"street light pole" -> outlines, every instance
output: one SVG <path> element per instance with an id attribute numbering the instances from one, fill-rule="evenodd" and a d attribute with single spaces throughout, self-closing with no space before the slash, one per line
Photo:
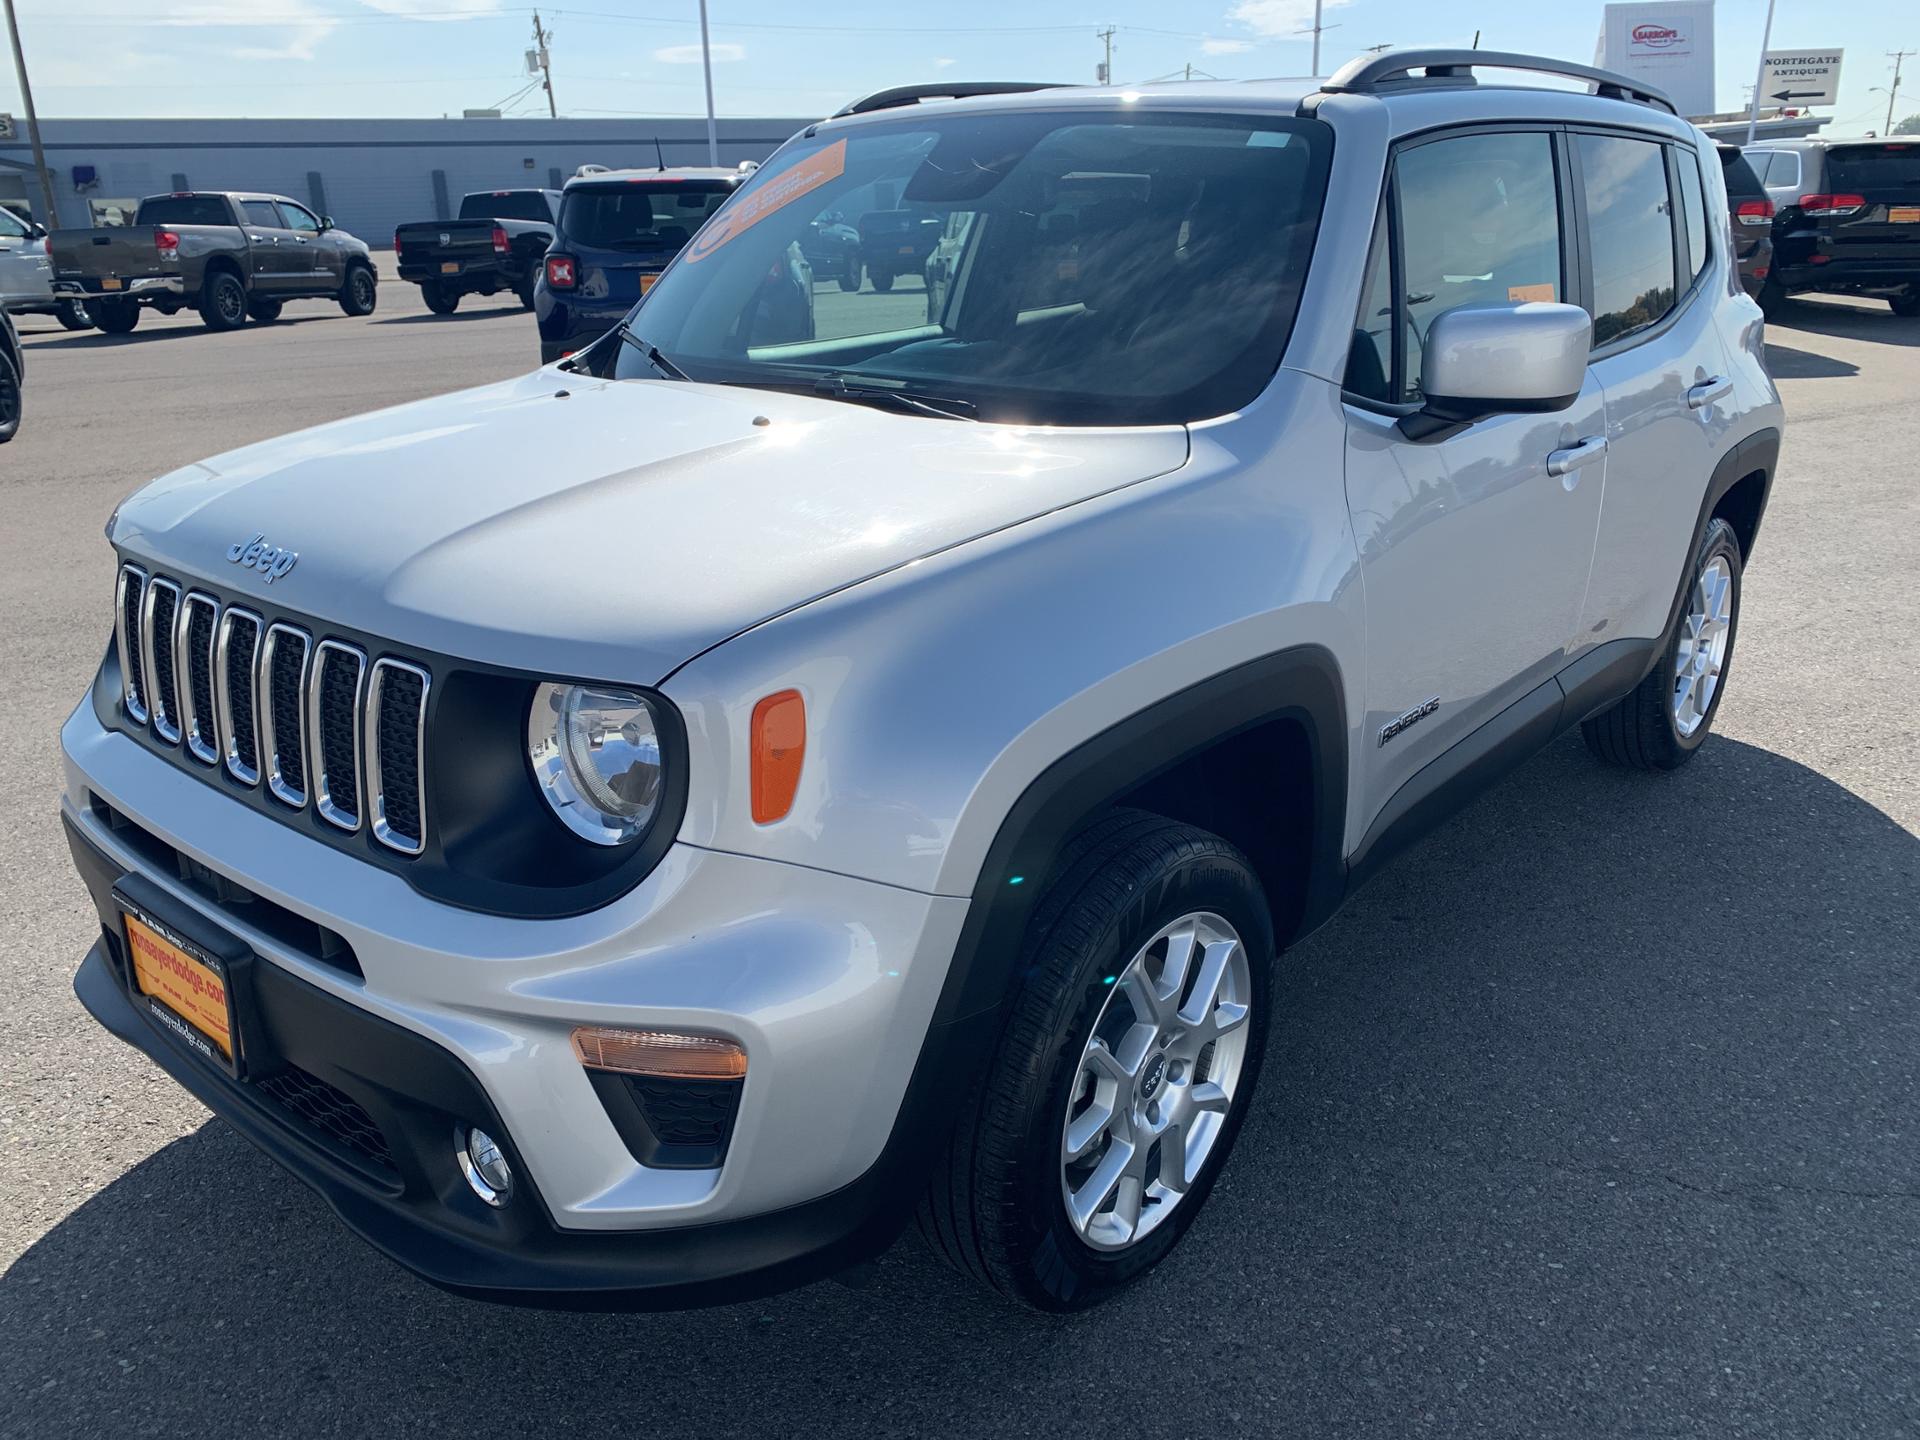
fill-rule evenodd
<path id="1" fill-rule="evenodd" d="M 1310 74 L 1314 77 L 1320 76 L 1320 49 L 1322 25 L 1322 0 L 1315 0 L 1314 11 L 1311 67 Z"/>
<path id="2" fill-rule="evenodd" d="M 699 0 L 703 68 L 705 77 L 705 87 L 707 114 L 707 135 L 710 166 L 718 167 L 719 160 L 712 72 L 711 51 L 706 0 Z"/>
<path id="3" fill-rule="evenodd" d="M 1769 0 L 1767 14 L 1757 67 L 1749 120 L 1749 126 L 1745 143 L 1750 146 L 1754 143 L 1757 127 L 1758 113 L 1760 108 L 1762 83 L 1765 75 L 1767 50 L 1770 43 L 1771 27 L 1774 16 L 1774 0 Z"/>
<path id="4" fill-rule="evenodd" d="M 58 210 L 50 173 L 47 167 L 35 106 L 30 87 L 15 9 L 14 0 L 3 0 L 15 59 L 16 70 L 26 116 L 34 163 L 46 207 L 45 222 L 50 230 L 60 226 Z"/>

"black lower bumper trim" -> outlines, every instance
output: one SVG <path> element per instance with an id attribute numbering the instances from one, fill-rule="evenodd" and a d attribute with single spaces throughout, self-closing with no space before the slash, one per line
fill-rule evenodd
<path id="1" fill-rule="evenodd" d="M 99 911 L 104 932 L 75 975 L 74 989 L 83 1006 L 108 1030 L 150 1057 L 211 1110 L 325 1199 L 350 1229 L 391 1258 L 442 1289 L 490 1301 L 580 1309 L 673 1309 L 743 1299 L 795 1287 L 880 1254 L 910 1218 L 929 1159 L 922 1146 L 895 1143 L 861 1179 L 831 1195 L 768 1215 L 662 1231 L 599 1232 L 557 1229 L 513 1140 L 472 1073 L 447 1050 L 264 961 L 247 967 L 250 994 L 241 1039 L 249 1077 L 269 1076 L 290 1066 L 335 1088 L 363 1109 L 389 1147 L 392 1170 L 372 1166 L 284 1107 L 260 1084 L 236 1082 L 190 1052 L 133 1003 L 123 979 L 116 888 L 140 885 L 67 820 L 70 849 Z M 466 1188 L 453 1150 L 456 1124 L 480 1125 L 502 1143 L 517 1176 L 513 1200 L 504 1210 L 487 1207 Z M 934 1029 L 925 1059 L 977 1054 L 984 1037 L 979 1018 Z M 142 902 L 172 910 L 166 919 L 188 936 L 214 923 L 149 884 Z M 903 1113 L 894 1136 L 940 1133 L 933 1116 Z M 915 1086 L 907 1107 L 944 1106 L 944 1086 Z"/>

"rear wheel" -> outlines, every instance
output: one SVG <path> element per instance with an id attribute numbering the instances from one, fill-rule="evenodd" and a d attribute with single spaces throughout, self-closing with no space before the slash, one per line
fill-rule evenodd
<path id="1" fill-rule="evenodd" d="M 355 264 L 348 269 L 340 298 L 340 304 L 345 314 L 352 317 L 364 317 L 373 313 L 377 303 L 377 287 L 373 272 L 365 265 Z"/>
<path id="2" fill-rule="evenodd" d="M 948 1261 L 1012 1299 L 1046 1310 L 1078 1310 L 1108 1297 L 1164 1259 L 1193 1220 L 1226 1159 L 1259 1076 L 1271 990 L 1272 925 L 1261 887 L 1247 859 L 1218 836 L 1144 812 L 1123 811 L 1096 823 L 1067 849 L 1030 925 L 1017 973 L 1022 977 L 991 1061 L 937 1165 L 921 1215 L 922 1228 Z"/>
<path id="3" fill-rule="evenodd" d="M 860 289 L 862 281 L 862 265 L 856 261 L 849 261 L 846 269 L 839 278 L 838 283 L 841 290 L 846 293 L 855 293 Z"/>
<path id="4" fill-rule="evenodd" d="M 1903 293 L 1889 297 L 1889 304 L 1896 315 L 1909 318 L 1920 317 L 1920 285 L 1909 285 Z"/>
<path id="5" fill-rule="evenodd" d="M 881 267 L 873 266 L 868 268 L 867 274 L 875 290 L 882 293 L 890 292 L 895 278 L 891 271 Z"/>
<path id="6" fill-rule="evenodd" d="M 1695 560 L 1680 622 L 1664 656 L 1634 691 L 1600 714 L 1584 721 L 1581 732 L 1592 754 L 1607 762 L 1627 768 L 1672 770 L 1687 762 L 1706 738 L 1724 692 L 1737 632 L 1742 566 L 1738 537 L 1725 520 L 1710 520 Z"/>
<path id="7" fill-rule="evenodd" d="M 140 306 L 128 301 L 117 300 L 113 301 L 95 301 L 90 304 L 89 311 L 95 325 L 103 332 L 115 335 L 123 335 L 131 332 L 140 321 Z"/>
<path id="8" fill-rule="evenodd" d="M 278 319 L 282 312 L 283 302 L 275 298 L 255 296 L 248 301 L 247 313 L 253 320 L 264 323 L 270 323 Z"/>
<path id="9" fill-rule="evenodd" d="M 1764 314 L 1769 318 L 1774 318 L 1782 312 L 1788 300 L 1788 294 L 1784 287 L 1769 278 L 1763 282 L 1757 300 Z"/>
<path id="10" fill-rule="evenodd" d="M 0 350 L 0 445 L 11 441 L 19 431 L 23 411 L 23 388 L 12 355 Z"/>
<path id="11" fill-rule="evenodd" d="M 454 313 L 460 298 L 459 292 L 446 290 L 436 281 L 429 280 L 422 284 L 422 298 L 428 309 L 433 313 L 439 315 L 448 315 Z"/>
<path id="12" fill-rule="evenodd" d="M 65 300 L 60 302 L 55 312 L 56 319 L 63 328 L 70 331 L 80 331 L 94 328 L 94 322 L 85 302 L 77 300 Z"/>
<path id="13" fill-rule="evenodd" d="M 535 305 L 535 274 L 531 270 L 516 288 L 515 292 L 523 309 L 532 310 Z"/>
<path id="14" fill-rule="evenodd" d="M 247 319 L 249 297 L 238 276 L 227 270 L 219 270 L 208 276 L 204 284 L 199 311 L 207 328 L 213 331 L 230 331 L 241 327 Z"/>

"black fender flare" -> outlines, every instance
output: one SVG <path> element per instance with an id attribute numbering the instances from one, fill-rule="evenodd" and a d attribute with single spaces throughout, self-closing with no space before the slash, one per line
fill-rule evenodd
<path id="1" fill-rule="evenodd" d="M 1748 436 L 1729 449 L 1714 468 L 1701 503 L 1681 574 L 1677 578 L 1667 623 L 1647 665 L 1633 683 L 1638 684 L 1666 652 L 1684 612 L 1693 559 L 1698 553 L 1707 527 L 1721 501 L 1739 481 L 1756 472 L 1762 476 L 1760 502 L 1755 515 L 1752 538 L 1757 538 L 1764 517 L 1777 467 L 1782 436 L 1778 429 L 1767 427 Z M 1751 543 L 1742 558 L 1743 565 L 1751 559 Z"/>

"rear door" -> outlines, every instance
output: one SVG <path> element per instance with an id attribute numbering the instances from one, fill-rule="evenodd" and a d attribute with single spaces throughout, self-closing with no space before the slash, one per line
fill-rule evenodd
<path id="1" fill-rule="evenodd" d="M 1723 202 L 1718 163 L 1703 173 L 1696 148 L 1645 135 L 1587 132 L 1570 136 L 1581 204 L 1585 304 L 1595 319 L 1592 371 L 1604 388 L 1609 449 L 1606 498 L 1578 640 L 1583 648 L 1618 639 L 1646 639 L 1663 633 L 1688 554 L 1709 477 L 1728 443 L 1730 370 L 1713 306 L 1727 296 L 1725 224 L 1713 216 Z"/>
<path id="2" fill-rule="evenodd" d="M 306 289 L 310 282 L 312 265 L 309 251 L 296 244 L 292 232 L 288 230 L 274 202 L 266 199 L 238 200 L 249 245 L 253 290 L 264 295 L 284 295 Z"/>

